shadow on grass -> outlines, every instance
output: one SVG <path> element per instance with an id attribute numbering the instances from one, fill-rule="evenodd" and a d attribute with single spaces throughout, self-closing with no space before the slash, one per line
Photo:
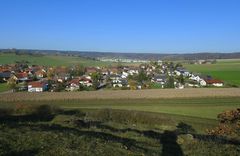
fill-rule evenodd
<path id="1" fill-rule="evenodd" d="M 20 122 L 33 122 L 46 121 L 44 122 L 50 121 L 56 116 L 54 115 L 41 115 L 43 116 L 39 115 L 32 114 L 28 115 L 11 115 L 1 116 L 0 119 L 0 124 L 4 123 L 5 124 L 9 124 L 13 123 L 12 124 Z"/>
<path id="2" fill-rule="evenodd" d="M 63 132 L 72 133 L 79 136 L 85 136 L 89 138 L 98 138 L 103 140 L 107 142 L 115 142 L 120 143 L 125 146 L 126 149 L 136 150 L 140 150 L 146 153 L 147 149 L 141 146 L 144 146 L 142 142 L 137 142 L 136 140 L 122 137 L 107 133 L 103 132 L 99 132 L 86 130 L 82 130 L 75 128 L 70 127 L 66 127 L 56 124 L 51 125 L 43 124 L 39 124 L 31 127 L 32 130 L 39 131 L 46 131 Z"/>
<path id="3" fill-rule="evenodd" d="M 26 150 L 16 151 L 11 149 L 11 144 L 5 142 L 1 142 L 0 144 L 0 148 L 2 151 L 2 149 L 6 152 L 1 153 L 1 155 L 8 156 L 32 156 L 36 155 L 39 151 L 38 149 L 32 149 Z"/>
<path id="4" fill-rule="evenodd" d="M 13 151 L 6 154 L 4 155 L 7 156 L 36 156 L 34 155 L 38 154 L 38 150 L 37 149 L 33 149 L 31 150 L 27 150 L 17 151 Z"/>
<path id="5" fill-rule="evenodd" d="M 183 154 L 181 147 L 177 143 L 177 133 L 174 131 L 164 131 L 164 133 L 161 133 L 150 130 L 148 131 L 139 131 L 141 130 L 126 128 L 128 129 L 117 129 L 113 127 L 106 125 L 101 124 L 101 122 L 97 122 L 89 121 L 91 122 L 86 122 L 82 120 L 77 120 L 75 123 L 79 126 L 80 124 L 81 128 L 83 126 L 87 126 L 84 128 L 89 128 L 92 126 L 102 129 L 106 129 L 111 131 L 112 132 L 118 133 L 133 132 L 138 133 L 149 138 L 158 140 L 161 145 L 162 143 L 162 155 L 165 156 L 172 156 L 170 155 L 178 156 L 182 156 Z"/>

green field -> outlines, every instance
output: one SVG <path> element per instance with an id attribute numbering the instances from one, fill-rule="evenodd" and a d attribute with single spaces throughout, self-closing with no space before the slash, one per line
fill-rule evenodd
<path id="1" fill-rule="evenodd" d="M 215 78 L 221 79 L 222 80 L 227 83 L 234 85 L 240 85 L 240 59 L 228 59 L 224 60 L 217 60 L 217 63 L 215 64 L 202 64 L 198 65 L 192 64 L 185 64 L 184 66 L 189 70 L 193 72 L 196 72 L 213 76 Z"/>
<path id="2" fill-rule="evenodd" d="M 41 101 L 23 101 L 20 103 L 29 104 L 50 104 L 48 103 L 54 104 L 66 109 L 102 109 L 109 108 L 107 109 L 129 110 L 133 110 L 150 112 L 172 114 L 185 116 L 212 119 L 216 119 L 217 115 L 225 110 L 229 110 L 234 109 L 240 107 L 240 97 L 224 97 L 222 98 L 191 98 L 169 99 L 132 99 L 110 100 L 105 99 L 101 100 L 90 100 L 92 99 L 86 100 L 63 100 L 55 101 L 57 100 Z"/>
<path id="3" fill-rule="evenodd" d="M 81 64 L 85 66 L 106 66 L 114 63 L 109 62 L 105 62 L 88 59 L 80 57 L 67 56 L 53 55 L 36 56 L 32 55 L 28 55 L 24 54 L 24 55 L 6 54 L 0 53 L 0 64 L 12 64 L 17 62 L 15 61 L 26 61 L 30 62 L 30 64 L 40 65 L 53 66 L 67 66 L 75 64 Z"/>
<path id="4" fill-rule="evenodd" d="M 4 92 L 9 90 L 9 86 L 8 88 L 7 83 L 0 83 L 0 92 Z"/>

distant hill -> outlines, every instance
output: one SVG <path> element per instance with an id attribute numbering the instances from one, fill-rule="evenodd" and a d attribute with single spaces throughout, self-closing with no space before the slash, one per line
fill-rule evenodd
<path id="1" fill-rule="evenodd" d="M 190 60 L 209 59 L 233 59 L 240 58 L 240 52 L 226 53 L 210 53 L 206 52 L 196 53 L 174 54 L 170 54 L 164 53 L 166 54 L 152 53 L 129 53 L 109 52 L 102 52 L 82 51 L 69 51 L 49 50 L 42 50 L 22 49 L 0 49 L 0 53 L 6 53 L 13 52 L 11 53 L 21 54 L 26 53 L 24 54 L 50 55 L 54 55 L 75 56 L 79 56 L 85 58 L 91 59 L 104 58 L 116 58 L 123 59 L 123 58 L 127 59 L 131 59 L 152 60 Z"/>

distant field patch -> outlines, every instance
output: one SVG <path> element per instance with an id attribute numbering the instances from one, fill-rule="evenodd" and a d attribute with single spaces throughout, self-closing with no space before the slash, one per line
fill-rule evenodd
<path id="1" fill-rule="evenodd" d="M 215 64 L 202 64 L 198 65 L 192 64 L 188 64 L 184 65 L 187 69 L 191 71 L 213 76 L 215 78 L 221 79 L 222 80 L 226 82 L 226 83 L 233 84 L 240 86 L 240 59 L 236 59 L 230 60 L 232 59 L 228 59 L 226 60 L 217 60 L 217 63 Z"/>
<path id="2" fill-rule="evenodd" d="M 45 55 L 41 56 L 31 55 L 24 54 L 24 55 L 8 54 L 10 53 L 6 54 L 0 53 L 0 64 L 13 64 L 17 62 L 15 61 L 28 61 L 30 65 L 31 64 L 39 65 L 52 66 L 67 66 L 75 64 L 81 64 L 85 66 L 105 66 L 117 64 L 117 63 L 108 62 L 104 62 L 90 59 L 74 56 L 70 56 L 52 55 Z"/>

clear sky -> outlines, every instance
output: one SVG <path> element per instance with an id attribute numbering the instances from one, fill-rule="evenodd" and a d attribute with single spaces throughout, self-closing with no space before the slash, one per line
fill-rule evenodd
<path id="1" fill-rule="evenodd" d="M 198 52 L 229 52 L 240 51 L 240 0 L 0 0 L 0 48 L 48 49 L 65 50 L 105 51 L 130 52 L 181 53 Z"/>

